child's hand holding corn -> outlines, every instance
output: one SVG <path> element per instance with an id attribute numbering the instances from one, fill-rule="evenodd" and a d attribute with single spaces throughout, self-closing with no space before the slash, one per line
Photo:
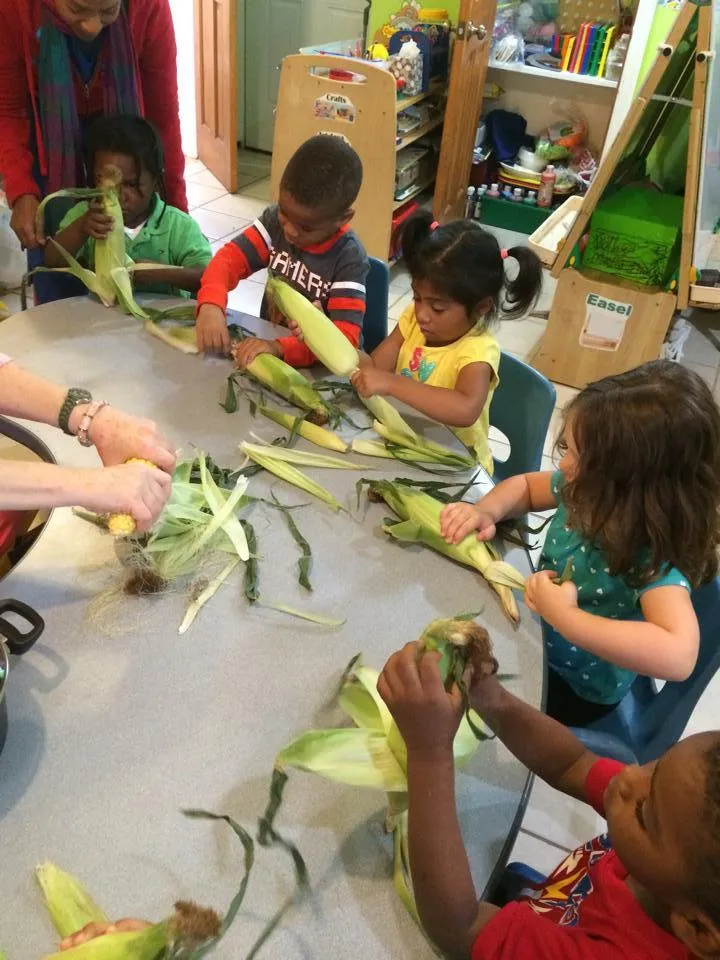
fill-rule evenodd
<path id="1" fill-rule="evenodd" d="M 568 632 L 566 626 L 563 630 L 560 625 L 564 625 L 568 612 L 578 608 L 576 587 L 570 580 L 560 584 L 552 582 L 558 577 L 554 571 L 541 571 L 527 578 L 525 593 L 525 601 L 529 609 L 536 613 L 557 630 L 564 634 Z"/>
<path id="2" fill-rule="evenodd" d="M 105 238 L 111 233 L 114 223 L 113 218 L 107 214 L 104 203 L 98 198 L 92 198 L 89 203 L 87 212 L 83 215 L 82 222 L 82 227 L 83 231 L 86 236 L 97 240 L 101 240 Z"/>
<path id="3" fill-rule="evenodd" d="M 197 347 L 200 352 L 220 354 L 226 356 L 230 353 L 231 341 L 225 313 L 220 307 L 210 303 L 202 305 L 198 311 L 196 321 L 196 333 Z"/>
<path id="4" fill-rule="evenodd" d="M 477 539 L 481 541 L 491 540 L 496 534 L 495 520 L 492 515 L 479 508 L 480 504 L 473 505 L 465 502 L 456 502 L 447 505 L 443 510 L 440 516 L 440 531 L 443 538 L 450 544 L 458 544 L 473 531 L 477 531 Z"/>
<path id="5" fill-rule="evenodd" d="M 351 378 L 352 383 L 359 395 L 368 398 L 374 396 L 388 396 L 392 394 L 392 385 L 396 374 L 377 368 L 371 365 L 364 365 L 353 374 Z"/>
<path id="6" fill-rule="evenodd" d="M 94 922 L 89 924 L 74 934 L 63 939 L 60 945 L 60 950 L 65 951 L 107 934 L 137 932 L 147 928 L 152 925 L 147 921 L 134 919 L 124 919 L 112 924 L 102 924 Z"/>
<path id="7" fill-rule="evenodd" d="M 250 365 L 257 356 L 264 353 L 270 354 L 282 359 L 284 353 L 281 345 L 276 341 L 257 338 L 248 338 L 233 345 L 232 350 L 233 357 L 236 367 L 243 369 Z"/>

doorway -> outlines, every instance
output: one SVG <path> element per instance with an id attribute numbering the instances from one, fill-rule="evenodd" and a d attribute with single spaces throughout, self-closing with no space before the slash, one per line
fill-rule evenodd
<path id="1" fill-rule="evenodd" d="M 277 101 L 280 64 L 284 57 L 298 52 L 301 48 L 314 47 L 333 42 L 361 38 L 363 30 L 363 13 L 369 5 L 367 0 L 262 0 L 238 0 L 239 46 L 238 57 L 238 102 L 239 106 L 238 139 L 247 150 L 271 153 L 274 133 L 274 112 Z"/>

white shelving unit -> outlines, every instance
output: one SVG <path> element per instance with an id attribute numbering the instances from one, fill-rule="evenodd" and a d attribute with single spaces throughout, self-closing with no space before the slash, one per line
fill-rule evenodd
<path id="1" fill-rule="evenodd" d="M 572 73 L 568 71 L 553 70 L 530 66 L 525 63 L 490 61 L 488 68 L 492 70 L 522 74 L 529 77 L 536 77 L 558 81 L 596 87 L 617 88 L 617 81 L 601 77 Z"/>

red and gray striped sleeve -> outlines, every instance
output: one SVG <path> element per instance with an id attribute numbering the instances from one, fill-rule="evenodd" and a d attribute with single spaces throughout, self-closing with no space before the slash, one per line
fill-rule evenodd
<path id="1" fill-rule="evenodd" d="M 366 254 L 354 237 L 340 256 L 334 272 L 327 299 L 327 314 L 335 322 L 353 323 L 362 329 L 366 306 L 366 282 L 369 266 Z"/>

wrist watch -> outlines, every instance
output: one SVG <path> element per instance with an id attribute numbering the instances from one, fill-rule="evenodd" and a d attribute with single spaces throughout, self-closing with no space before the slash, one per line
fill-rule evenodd
<path id="1" fill-rule="evenodd" d="M 92 402 L 92 396 L 90 392 L 82 388 L 73 387 L 69 389 L 60 410 L 58 417 L 58 425 L 66 435 L 73 436 L 72 432 L 69 427 L 69 419 L 74 409 L 79 405 Z"/>

